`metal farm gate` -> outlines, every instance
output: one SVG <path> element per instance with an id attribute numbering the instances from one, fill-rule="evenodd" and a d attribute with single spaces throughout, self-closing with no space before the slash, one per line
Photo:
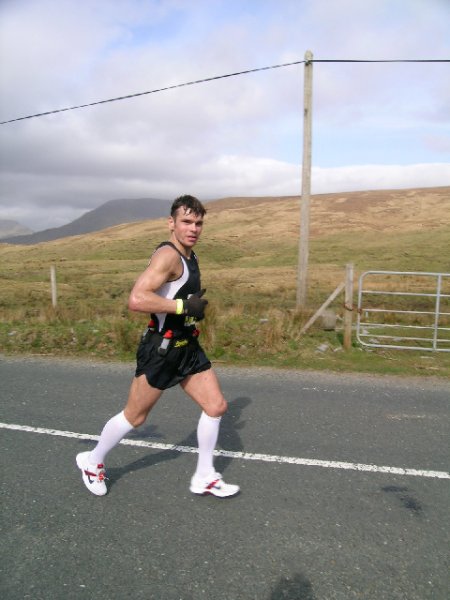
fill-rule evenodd
<path id="1" fill-rule="evenodd" d="M 357 329 L 357 340 L 363 346 L 413 350 L 450 352 L 450 273 L 379 271 L 367 271 L 361 275 L 359 279 Z"/>

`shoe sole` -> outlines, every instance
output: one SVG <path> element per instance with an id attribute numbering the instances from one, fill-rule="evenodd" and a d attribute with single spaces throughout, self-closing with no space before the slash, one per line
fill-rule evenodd
<path id="1" fill-rule="evenodd" d="M 209 490 L 198 489 L 190 487 L 190 490 L 193 494 L 201 496 L 206 496 L 211 495 L 217 498 L 223 499 L 230 498 L 234 497 L 240 493 L 240 489 L 239 487 L 236 491 L 229 494 L 224 495 L 220 494 L 217 494 Z"/>

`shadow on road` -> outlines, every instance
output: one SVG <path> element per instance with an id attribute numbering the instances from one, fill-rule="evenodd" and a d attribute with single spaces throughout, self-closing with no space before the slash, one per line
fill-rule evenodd
<path id="1" fill-rule="evenodd" d="M 244 409 L 251 403 L 251 399 L 246 397 L 240 397 L 228 402 L 228 410 L 222 419 L 218 443 L 223 449 L 233 451 L 242 451 L 244 447 L 238 431 L 245 427 L 245 420 L 241 420 Z M 164 450 L 160 452 L 151 452 L 139 459 L 122 467 L 107 468 L 110 489 L 123 475 L 143 469 L 149 468 L 160 463 L 178 458 L 181 452 L 174 450 Z M 161 440 L 163 436 L 158 433 L 158 427 L 152 424 L 142 426 L 127 437 L 133 438 Z M 185 438 L 175 444 L 179 446 L 186 446 L 197 447 L 197 435 L 195 429 L 188 434 Z M 220 457 L 215 458 L 215 465 L 218 471 L 222 472 L 226 470 L 232 459 L 231 457 Z"/>
<path id="2" fill-rule="evenodd" d="M 410 511 L 414 515 L 419 517 L 422 515 L 423 509 L 421 503 L 415 498 L 407 487 L 390 485 L 381 488 L 383 492 L 393 494 L 400 502 L 403 507 Z"/>
<path id="3" fill-rule="evenodd" d="M 273 589 L 271 594 L 268 598 L 268 600 L 316 600 L 316 596 L 314 595 L 311 582 L 301 573 L 297 573 L 291 578 L 281 578 Z"/>

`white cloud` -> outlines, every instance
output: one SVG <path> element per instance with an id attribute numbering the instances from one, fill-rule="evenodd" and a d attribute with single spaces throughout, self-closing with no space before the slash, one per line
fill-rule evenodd
<path id="1" fill-rule="evenodd" d="M 382 189 L 402 189 L 428 187 L 448 186 L 450 181 L 450 164 L 426 164 L 404 165 L 359 165 L 330 169 L 312 168 L 312 193 L 331 193 L 341 191 L 352 191 Z"/>
<path id="2" fill-rule="evenodd" d="M 155 89 L 212 76 L 303 59 L 306 48 L 313 50 L 315 58 L 449 58 L 450 44 L 445 25 L 450 15 L 450 5 L 438 0 L 386 0 L 290 1 L 266 0 L 262 3 L 227 0 L 184 2 L 180 0 L 116 0 L 112 6 L 100 0 L 79 3 L 75 0 L 16 0 L 0 4 L 0 51 L 7 58 L 0 73 L 1 99 L 0 115 L 3 119 Z M 122 197 L 173 197 L 186 191 L 207 199 L 231 195 L 288 195 L 300 192 L 303 66 L 294 66 L 180 88 L 123 101 L 0 126 L 0 142 L 2 154 L 0 218 L 14 218 L 37 229 L 59 225 L 110 199 Z M 447 82 L 448 64 L 314 64 L 313 192 L 449 184 L 450 92 Z"/>

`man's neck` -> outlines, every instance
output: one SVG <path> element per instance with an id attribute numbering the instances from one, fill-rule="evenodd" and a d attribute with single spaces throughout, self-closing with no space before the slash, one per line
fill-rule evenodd
<path id="1" fill-rule="evenodd" d="M 171 236 L 170 240 L 171 242 L 177 249 L 186 259 L 190 259 L 192 249 L 184 246 L 179 242 L 175 236 Z"/>

